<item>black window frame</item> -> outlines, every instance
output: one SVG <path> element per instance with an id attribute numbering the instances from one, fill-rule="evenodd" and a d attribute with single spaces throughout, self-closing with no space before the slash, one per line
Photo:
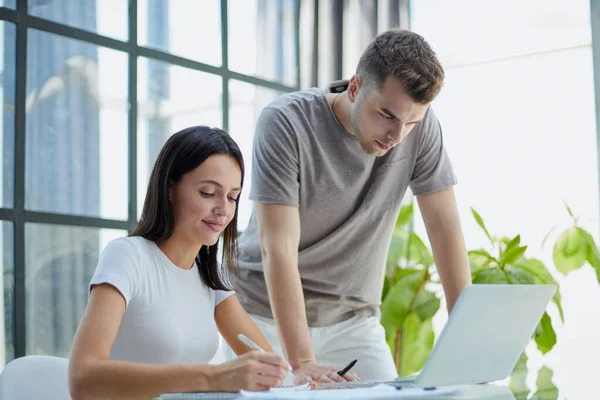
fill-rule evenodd
<path id="1" fill-rule="evenodd" d="M 138 57 L 144 57 L 222 77 L 222 127 L 227 131 L 229 124 L 229 81 L 233 79 L 280 92 L 290 92 L 299 90 L 300 82 L 300 40 L 299 36 L 300 18 L 300 0 L 295 0 L 294 36 L 296 63 L 296 84 L 291 86 L 275 81 L 239 73 L 229 69 L 228 60 L 228 0 L 220 0 L 222 66 L 214 66 L 138 44 L 138 0 L 128 0 L 128 40 L 123 41 L 85 30 L 29 15 L 27 0 L 18 0 L 15 9 L 0 6 L 0 21 L 14 24 L 16 28 L 16 54 L 14 166 L 14 206 L 0 208 L 0 221 L 8 221 L 13 223 L 14 291 L 14 307 L 13 311 L 14 323 L 14 357 L 18 358 L 26 355 L 26 317 L 25 258 L 26 252 L 25 227 L 27 223 L 38 223 L 76 227 L 83 227 L 117 229 L 128 231 L 137 221 L 138 210 L 137 201 L 137 121 L 138 117 L 137 92 L 137 80 Z M 128 220 L 117 220 L 94 217 L 47 212 L 32 211 L 25 208 L 26 128 L 26 109 L 27 38 L 29 28 L 82 41 L 99 46 L 120 51 L 128 55 L 128 139 L 129 143 L 128 162 Z"/>

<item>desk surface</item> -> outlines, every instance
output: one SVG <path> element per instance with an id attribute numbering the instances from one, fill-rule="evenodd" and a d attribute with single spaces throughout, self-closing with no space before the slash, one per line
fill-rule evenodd
<path id="1" fill-rule="evenodd" d="M 508 387 L 501 385 L 490 384 L 486 385 L 475 385 L 461 386 L 462 391 L 461 395 L 437 397 L 429 397 L 429 399 L 451 399 L 455 400 L 470 399 L 507 400 L 516 400 L 515 396 Z M 170 400 L 232 400 L 240 398 L 236 394 L 230 393 L 204 393 L 200 394 L 192 394 L 170 395 L 162 396 L 161 399 Z"/>

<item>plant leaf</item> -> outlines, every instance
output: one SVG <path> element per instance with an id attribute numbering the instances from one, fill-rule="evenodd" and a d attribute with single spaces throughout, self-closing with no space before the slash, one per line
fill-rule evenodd
<path id="1" fill-rule="evenodd" d="M 393 236 L 391 240 L 390 245 L 387 256 L 387 265 L 390 269 L 398 265 L 398 263 L 406 248 L 405 241 L 402 237 L 398 236 Z"/>
<path id="2" fill-rule="evenodd" d="M 565 204 L 566 209 L 571 217 L 574 219 L 575 219 L 575 218 L 569 206 L 566 202 L 566 201 L 563 200 L 564 206 Z"/>
<path id="3" fill-rule="evenodd" d="M 440 307 L 440 299 L 433 293 L 426 290 L 421 290 L 417 295 L 414 305 L 413 312 L 418 316 L 421 321 L 425 321 L 432 318 L 436 314 Z"/>
<path id="4" fill-rule="evenodd" d="M 512 250 L 511 249 L 519 246 L 520 242 L 520 235 L 516 235 L 511 241 L 507 243 L 505 252 L 506 251 Z"/>
<path id="5" fill-rule="evenodd" d="M 502 255 L 500 260 L 500 264 L 503 265 L 509 264 L 515 261 L 524 254 L 527 248 L 527 246 L 520 246 L 522 247 L 518 247 L 512 248 L 508 250 Z"/>
<path id="6" fill-rule="evenodd" d="M 504 271 L 508 276 L 510 280 L 514 283 L 521 284 L 534 284 L 536 279 L 534 275 L 528 272 L 513 265 L 505 265 Z"/>
<path id="7" fill-rule="evenodd" d="M 468 252 L 469 264 L 472 276 L 476 275 L 483 270 L 495 267 L 499 265 L 498 261 L 485 249 L 478 249 L 476 250 L 472 250 Z"/>
<path id="8" fill-rule="evenodd" d="M 499 261 L 486 250 L 484 249 L 475 249 L 477 250 L 472 250 L 468 251 L 468 255 L 480 256 L 496 262 L 497 264 L 498 262 Z"/>
<path id="9" fill-rule="evenodd" d="M 423 276 L 423 270 L 421 270 L 413 268 L 405 268 L 397 267 L 394 274 L 394 278 L 395 282 L 397 282 L 409 275 L 416 274 L 420 274 L 421 279 Z"/>
<path id="10" fill-rule="evenodd" d="M 417 234 L 413 232 L 411 235 L 410 246 L 409 248 L 410 254 L 409 258 L 413 261 L 426 267 L 428 267 L 432 265 L 434 261 L 431 252 Z"/>
<path id="11" fill-rule="evenodd" d="M 578 227 L 577 229 L 587 248 L 586 255 L 586 259 L 591 266 L 595 268 L 597 279 L 600 284 L 600 253 L 596 244 L 593 238 L 590 233 L 583 229 Z"/>
<path id="12" fill-rule="evenodd" d="M 504 272 L 497 268 L 493 268 L 495 269 L 490 269 L 484 270 L 473 277 L 473 284 L 507 284 L 508 282 L 507 278 Z"/>
<path id="13" fill-rule="evenodd" d="M 486 227 L 483 221 L 483 220 L 477 211 L 475 211 L 475 209 L 471 207 L 471 211 L 477 223 L 482 229 L 485 233 L 489 240 L 493 243 L 493 240 Z"/>
<path id="14" fill-rule="evenodd" d="M 382 293 L 382 302 L 386 297 L 388 292 L 391 285 L 390 283 L 390 279 L 388 276 L 384 276 L 384 281 Z"/>
<path id="15" fill-rule="evenodd" d="M 561 320 L 564 324 L 564 314 L 562 306 L 562 298 L 560 293 L 560 289 L 557 282 L 541 261 L 534 258 L 526 259 L 522 258 L 513 265 L 516 268 L 522 269 L 532 275 L 535 279 L 535 284 L 543 284 L 556 285 L 557 287 L 552 301 L 557 305 Z"/>
<path id="16" fill-rule="evenodd" d="M 513 266 L 520 268 L 526 271 L 537 278 L 535 279 L 540 281 L 538 283 L 547 284 L 552 284 L 556 285 L 558 284 L 554 278 L 541 261 L 537 259 L 533 258 L 525 259 L 526 258 L 521 258 L 514 263 Z"/>
<path id="17" fill-rule="evenodd" d="M 386 298 L 383 301 L 381 308 L 381 323 L 384 327 L 386 332 L 386 337 L 395 334 L 398 329 L 402 326 L 407 315 L 407 311 L 415 296 L 419 286 L 423 279 L 425 271 L 419 271 L 416 273 L 411 273 L 404 276 L 400 279 L 388 290 Z"/>
<path id="18" fill-rule="evenodd" d="M 407 205 L 402 207 L 398 215 L 398 217 L 395 225 L 396 229 L 404 227 L 412 221 L 414 213 L 413 214 L 414 209 L 413 202 L 411 202 L 411 203 Z"/>
<path id="19" fill-rule="evenodd" d="M 510 379 L 509 388 L 514 396 L 516 400 L 525 400 L 528 398 L 530 391 L 528 387 L 526 382 L 528 373 L 527 364 L 528 359 L 526 353 L 522 352 L 513 370 L 510 375 Z"/>
<path id="20" fill-rule="evenodd" d="M 469 258 L 469 264 L 472 276 L 476 275 L 482 271 L 490 268 L 489 261 L 487 258 L 477 255 L 470 255 Z"/>
<path id="21" fill-rule="evenodd" d="M 399 371 L 399 376 L 406 376 L 418 371 L 422 368 L 424 363 L 428 356 L 434 344 L 434 333 L 431 318 L 422 322 L 415 313 L 410 313 L 404 322 L 403 331 L 401 361 Z"/>
<path id="22" fill-rule="evenodd" d="M 540 323 L 536 329 L 535 336 L 535 340 L 537 344 L 538 349 L 544 354 L 548 352 L 553 348 L 556 343 L 556 335 L 552 326 L 551 320 L 548 314 L 545 312 L 542 317 Z"/>
<path id="23" fill-rule="evenodd" d="M 536 383 L 537 389 L 532 398 L 536 400 L 554 400 L 558 399 L 558 388 L 552 383 L 553 371 L 546 366 L 542 366 L 538 372 L 538 377 Z"/>
<path id="24" fill-rule="evenodd" d="M 587 246 L 582 239 L 580 233 L 576 227 L 572 227 L 562 232 L 556 242 L 553 249 L 553 261 L 558 271 L 565 275 L 566 275 L 570 272 L 579 268 L 586 262 L 587 254 Z"/>
<path id="25" fill-rule="evenodd" d="M 475 250 L 472 250 L 468 251 L 468 254 L 471 255 L 476 255 L 492 259 L 493 257 L 487 250 L 483 249 L 479 249 Z"/>

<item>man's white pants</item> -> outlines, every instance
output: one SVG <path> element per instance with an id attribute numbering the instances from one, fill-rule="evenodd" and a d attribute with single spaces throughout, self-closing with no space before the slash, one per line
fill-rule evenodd
<path id="1" fill-rule="evenodd" d="M 317 361 L 321 365 L 331 366 L 339 370 L 343 368 L 354 359 L 358 360 L 352 371 L 362 380 L 392 380 L 398 376 L 389 347 L 386 341 L 384 329 L 380 323 L 378 317 L 364 317 L 357 316 L 337 324 L 324 327 L 309 327 L 310 336 Z M 280 342 L 275 320 L 252 315 L 250 316 L 260 329 L 275 352 L 284 355 Z M 229 359 L 235 358 L 235 354 L 225 343 L 225 356 Z"/>

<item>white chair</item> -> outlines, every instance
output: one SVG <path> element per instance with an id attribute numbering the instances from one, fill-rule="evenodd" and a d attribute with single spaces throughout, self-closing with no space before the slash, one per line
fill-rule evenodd
<path id="1" fill-rule="evenodd" d="M 56 400 L 70 400 L 68 385 L 68 359 L 51 356 L 32 355 L 16 359 L 8 363 L 0 374 L 0 400 L 31 400 L 35 399 Z"/>

